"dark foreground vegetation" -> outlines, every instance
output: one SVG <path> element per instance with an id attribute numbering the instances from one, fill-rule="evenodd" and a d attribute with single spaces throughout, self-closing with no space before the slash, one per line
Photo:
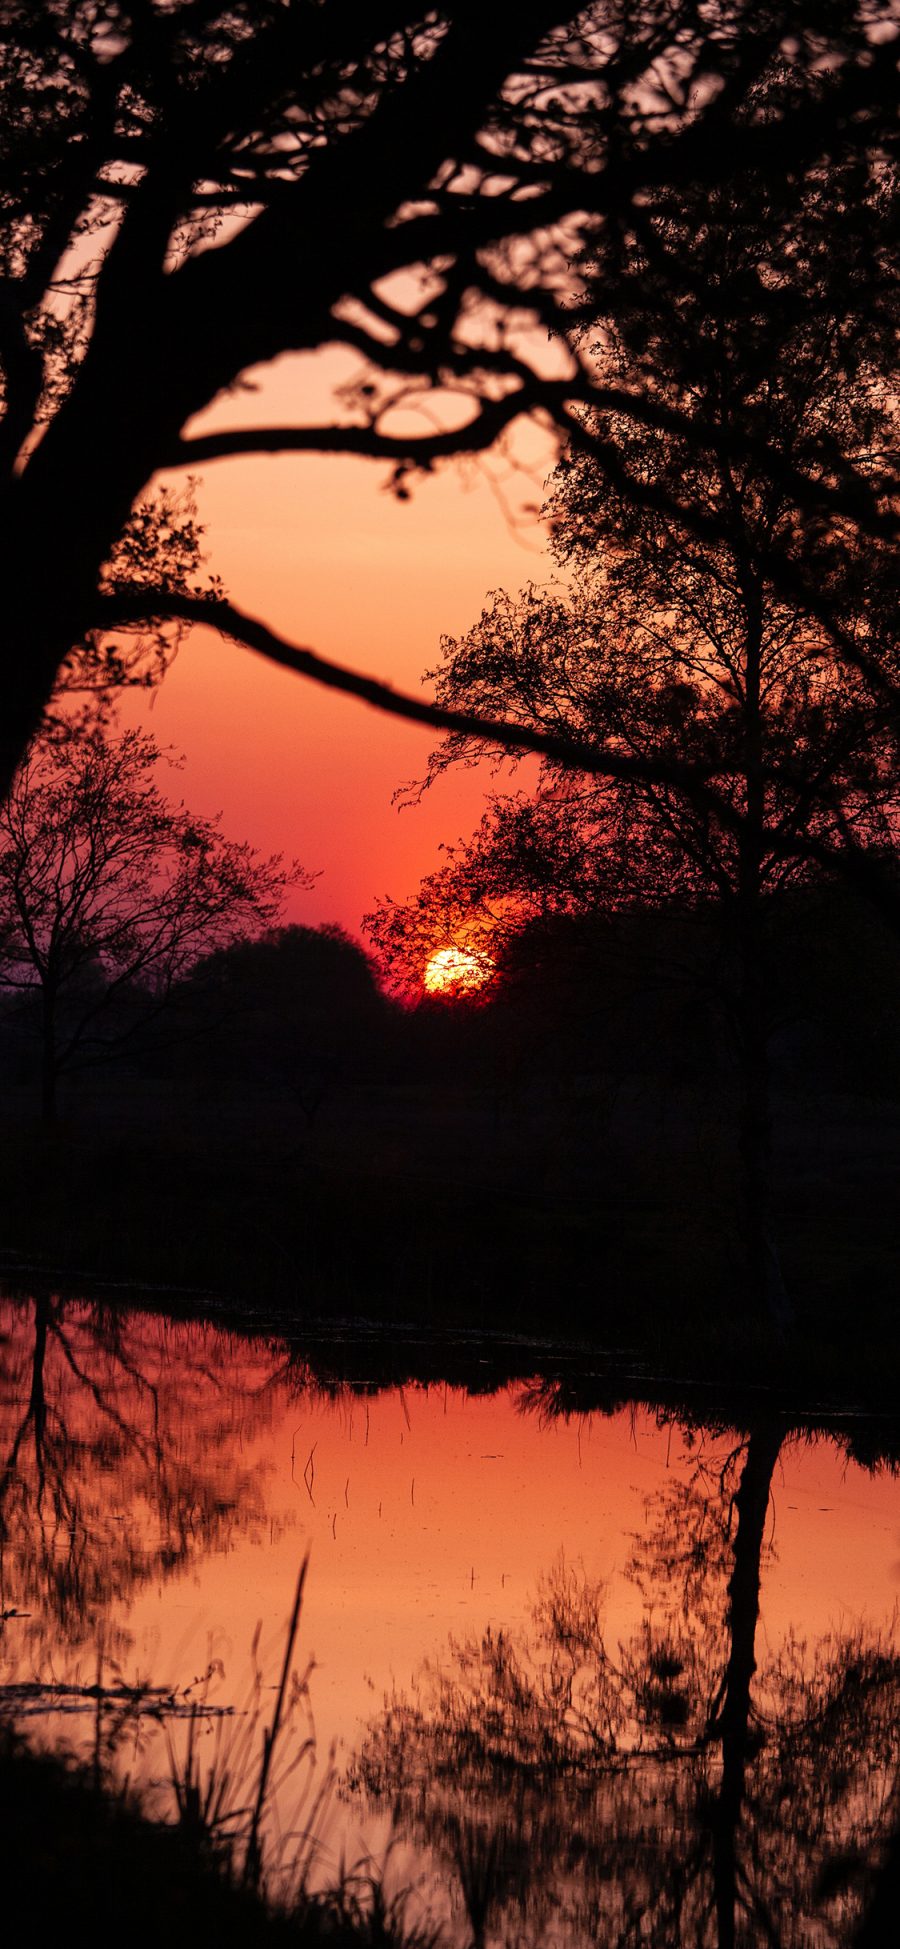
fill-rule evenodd
<path id="1" fill-rule="evenodd" d="M 36 1754 L 5 1733 L 0 1740 L 0 1807 L 2 1820 L 5 1898 L 13 1915 L 28 1919 L 31 1939 L 47 1941 L 69 1939 L 157 1944 L 163 1935 L 172 1944 L 194 1945 L 209 1933 L 218 1941 L 254 1943 L 287 1940 L 287 1924 L 275 1921 L 258 1900 L 231 1885 L 220 1865 L 206 1858 L 177 1827 L 146 1820 L 130 1795 L 105 1793 L 88 1772 L 53 1756 Z"/>
<path id="2" fill-rule="evenodd" d="M 35 1752 L 7 1728 L 0 1726 L 0 1808 L 5 1914 L 36 1942 L 78 1940 L 102 1943 L 128 1942 L 140 1949 L 157 1949 L 162 1940 L 175 1949 L 193 1949 L 205 1942 L 255 1949 L 256 1944 L 351 1945 L 364 1949 L 405 1941 L 398 1916 L 375 1902 L 364 1906 L 347 1887 L 320 1897 L 305 1896 L 290 1906 L 273 1904 L 239 1882 L 228 1854 L 185 1825 L 151 1819 L 135 1792 L 97 1779 L 92 1769 L 54 1754 Z"/>
<path id="3" fill-rule="evenodd" d="M 770 1002 L 775 1095 L 775 1234 L 797 1324 L 781 1339 L 746 1301 L 733 1067 L 718 1000 L 719 952 L 701 914 L 666 913 L 536 929 L 523 938 L 486 1001 L 402 1008 L 381 996 L 365 957 L 338 932 L 297 928 L 214 955 L 184 983 L 164 1018 L 140 1030 L 140 993 L 123 996 L 111 1048 L 65 1081 L 59 1125 L 48 1131 L 38 1122 L 40 1046 L 20 1008 L 0 1023 L 4 1087 L 2 1247 L 9 1270 L 40 1264 L 64 1277 L 194 1289 L 283 1321 L 366 1317 L 580 1339 L 705 1379 L 738 1374 L 879 1395 L 891 1370 L 898 1261 L 896 1181 L 900 1160 L 899 948 L 879 920 L 841 893 L 798 897 L 769 944 Z M 139 1033 L 117 1041 L 129 1010 Z"/>

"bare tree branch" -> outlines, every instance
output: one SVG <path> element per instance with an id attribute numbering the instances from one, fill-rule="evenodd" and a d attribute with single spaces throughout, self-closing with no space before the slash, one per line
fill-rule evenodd
<path id="1" fill-rule="evenodd" d="M 485 718 L 418 698 L 287 641 L 259 619 L 248 616 L 227 599 L 179 596 L 149 590 L 99 597 L 94 607 L 95 625 L 105 633 L 119 626 L 169 618 L 213 629 L 259 653 L 268 660 L 322 686 L 352 696 L 381 712 L 436 729 L 471 737 L 514 754 L 536 753 L 573 769 L 616 778 L 673 783 L 698 794 L 716 812 L 720 799 L 708 786 L 712 771 L 664 759 L 648 761 L 509 721 Z"/>

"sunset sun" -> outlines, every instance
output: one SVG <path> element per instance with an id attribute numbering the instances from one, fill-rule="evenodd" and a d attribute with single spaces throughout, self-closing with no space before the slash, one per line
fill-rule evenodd
<path id="1" fill-rule="evenodd" d="M 445 998 L 471 994 L 484 986 L 492 978 L 493 966 L 488 956 L 455 947 L 446 947 L 432 953 L 426 965 L 423 977 L 423 986 L 429 995 Z"/>

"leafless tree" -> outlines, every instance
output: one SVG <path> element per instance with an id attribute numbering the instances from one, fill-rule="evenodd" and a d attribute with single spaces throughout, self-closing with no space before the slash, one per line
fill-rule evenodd
<path id="1" fill-rule="evenodd" d="M 274 924 L 287 886 L 305 883 L 307 875 L 275 856 L 264 860 L 249 845 L 225 840 L 217 824 L 165 799 L 155 778 L 162 754 L 153 738 L 134 730 L 113 738 L 94 730 L 88 737 L 35 746 L 0 807 L 0 986 L 19 995 L 41 1038 L 43 1120 L 54 1121 L 59 1076 L 78 1062 L 110 1054 L 135 1025 L 132 1020 L 103 1035 L 113 1004 L 137 990 L 145 995 L 142 1018 L 164 1006 L 174 986 L 202 955 Z"/>

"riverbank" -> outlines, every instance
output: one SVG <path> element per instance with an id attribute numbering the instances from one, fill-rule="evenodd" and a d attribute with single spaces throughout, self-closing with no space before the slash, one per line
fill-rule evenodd
<path id="1" fill-rule="evenodd" d="M 130 1788 L 96 1779 L 92 1769 L 56 1754 L 36 1752 L 7 1727 L 0 1725 L 0 1851 L 5 1915 L 22 1938 L 38 1943 L 81 1941 L 99 1944 L 127 1943 L 134 1949 L 197 1949 L 198 1944 L 215 1943 L 218 1949 L 287 1949 L 418 1949 L 435 1949 L 403 1931 L 400 1912 L 355 1905 L 350 1888 L 319 1897 L 304 1896 L 280 1907 L 240 1884 L 226 1849 L 212 1850 L 201 1832 L 150 1818 L 140 1797 Z"/>

